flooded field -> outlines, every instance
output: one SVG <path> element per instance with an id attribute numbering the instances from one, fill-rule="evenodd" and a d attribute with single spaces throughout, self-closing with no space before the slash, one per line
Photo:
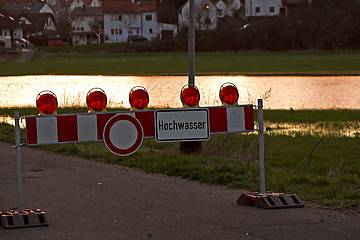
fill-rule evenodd
<path id="1" fill-rule="evenodd" d="M 257 98 L 263 98 L 266 109 L 335 109 L 339 108 L 360 109 L 360 95 L 356 89 L 360 89 L 360 77 L 351 76 L 341 77 L 256 77 L 234 76 L 198 76 L 196 80 L 196 85 L 199 89 L 201 94 L 200 106 L 216 106 L 221 104 L 218 95 L 219 88 L 223 83 L 232 82 L 238 87 L 240 95 L 239 103 L 248 103 L 255 104 Z M 180 90 L 187 82 L 187 76 L 151 76 L 144 77 L 122 76 L 117 77 L 111 76 L 21 76 L 17 77 L 0 77 L 0 107 L 23 107 L 28 106 L 35 107 L 35 100 L 38 93 L 43 90 L 51 90 L 58 96 L 59 106 L 85 106 L 85 98 L 88 91 L 94 87 L 100 87 L 106 92 L 109 100 L 108 107 L 122 107 L 129 108 L 128 97 L 129 91 L 135 86 L 144 86 L 150 94 L 150 107 L 182 107 L 179 97 Z M 264 120 L 265 131 L 269 134 L 279 134 L 293 136 L 299 135 L 326 136 L 332 136 L 339 137 L 343 136 L 356 137 L 360 136 L 360 121 L 340 122 L 294 123 L 274 123 Z M 0 116 L 0 122 L 13 123 L 13 119 L 7 116 Z"/>

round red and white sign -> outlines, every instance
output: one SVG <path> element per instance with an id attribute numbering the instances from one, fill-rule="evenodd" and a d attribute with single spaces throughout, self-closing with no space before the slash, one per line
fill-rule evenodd
<path id="1" fill-rule="evenodd" d="M 129 155 L 133 153 L 141 146 L 143 139 L 143 129 L 139 121 L 135 118 L 130 115 L 116 115 L 108 120 L 104 128 L 103 135 L 104 142 L 108 149 L 113 153 L 120 156 L 125 156 Z"/>

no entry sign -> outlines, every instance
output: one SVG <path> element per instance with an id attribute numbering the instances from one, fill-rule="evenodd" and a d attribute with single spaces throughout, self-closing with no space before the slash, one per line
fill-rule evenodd
<path id="1" fill-rule="evenodd" d="M 155 111 L 155 135 L 156 141 L 161 142 L 183 141 L 187 141 L 208 140 L 210 135 L 209 120 L 209 113 L 208 109 L 204 108 L 196 108 L 194 109 L 174 109 L 166 110 L 168 109 L 159 110 Z"/>
<path id="2" fill-rule="evenodd" d="M 103 134 L 104 142 L 108 149 L 113 153 L 120 156 L 125 156 L 129 155 L 133 153 L 141 146 L 143 139 L 143 130 L 141 125 L 137 119 L 129 115 L 116 115 L 109 120 L 105 126 Z"/>

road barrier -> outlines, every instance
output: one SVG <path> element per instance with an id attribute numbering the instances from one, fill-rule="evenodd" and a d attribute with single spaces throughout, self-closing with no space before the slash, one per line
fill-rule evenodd
<path id="1" fill-rule="evenodd" d="M 149 95 L 145 88 L 137 86 L 130 91 L 129 98 L 133 110 L 129 111 L 106 112 L 107 97 L 104 91 L 98 88 L 91 89 L 87 95 L 86 102 L 90 109 L 90 113 L 56 115 L 58 101 L 55 94 L 50 91 L 44 91 L 39 93 L 36 100 L 37 107 L 42 114 L 34 116 L 26 116 L 25 120 L 28 146 L 90 142 L 104 142 L 108 149 L 113 153 L 120 156 L 126 156 L 135 152 L 141 145 L 144 138 L 154 138 L 159 142 L 183 142 L 208 140 L 211 134 L 241 133 L 254 131 L 254 104 L 237 104 L 239 94 L 236 87 L 232 84 L 226 83 L 220 89 L 219 96 L 224 106 L 198 107 L 200 96 L 198 89 L 194 86 L 188 85 L 181 90 L 180 97 L 185 107 L 176 109 L 161 109 L 151 110 L 147 108 L 149 101 Z M 273 194 L 265 191 L 265 177 L 263 125 L 263 100 L 258 99 L 258 112 L 260 187 L 260 193 L 242 194 L 236 202 L 241 204 L 266 208 L 301 207 L 305 205 L 296 195 Z M 46 213 L 39 210 L 23 209 L 20 140 L 19 112 L 15 112 L 16 149 L 18 172 L 18 211 L 1 212 L 1 224 L 5 228 L 44 226 L 48 225 Z"/>
<path id="2" fill-rule="evenodd" d="M 100 112 L 77 114 L 45 115 L 29 116 L 25 116 L 27 136 L 27 144 L 30 146 L 56 144 L 86 142 L 99 142 L 103 141 L 103 133 L 105 125 L 114 117 L 120 115 L 128 115 L 136 119 L 140 122 L 144 134 L 144 138 L 155 138 L 155 129 L 164 130 L 163 122 L 158 122 L 155 126 L 155 116 L 165 112 L 172 113 L 170 124 L 178 121 L 179 129 L 181 124 L 187 122 L 181 119 L 186 112 L 190 123 L 200 109 L 208 110 L 209 122 L 208 122 L 210 134 L 251 132 L 254 131 L 253 105 L 241 105 L 212 107 L 200 108 L 190 108 L 151 110 L 120 111 L 118 112 Z M 188 132 L 190 139 L 192 133 Z M 185 126 L 182 130 L 187 130 Z"/>

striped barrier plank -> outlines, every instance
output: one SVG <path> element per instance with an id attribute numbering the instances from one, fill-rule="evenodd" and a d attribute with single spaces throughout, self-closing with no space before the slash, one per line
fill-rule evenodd
<path id="1" fill-rule="evenodd" d="M 126 114 L 130 115 L 138 120 L 142 126 L 144 134 L 144 138 L 154 138 L 155 132 L 154 114 L 156 110 L 143 110 L 139 111 L 129 111 L 109 112 L 74 114 L 52 115 L 45 115 L 29 116 L 25 117 L 27 133 L 27 144 L 31 146 L 38 145 L 45 145 L 66 143 L 89 142 L 98 142 L 103 141 L 103 131 L 106 124 L 114 115 Z M 210 134 L 231 133 L 250 132 L 254 131 L 253 105 L 237 105 L 234 106 L 206 107 L 209 111 Z"/>

